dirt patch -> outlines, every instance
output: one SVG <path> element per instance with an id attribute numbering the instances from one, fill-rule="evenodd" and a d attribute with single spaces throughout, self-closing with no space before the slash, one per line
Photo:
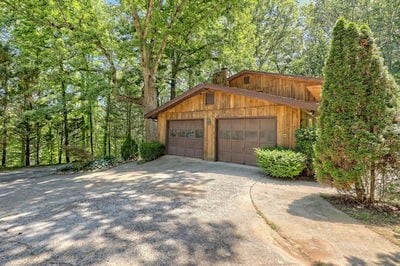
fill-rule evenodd
<path id="1" fill-rule="evenodd" d="M 371 229 L 389 240 L 400 247 L 400 204 L 384 203 L 378 203 L 373 206 L 366 205 L 359 202 L 352 197 L 344 195 L 328 195 L 322 194 L 321 196 L 337 208 L 366 225 Z"/>

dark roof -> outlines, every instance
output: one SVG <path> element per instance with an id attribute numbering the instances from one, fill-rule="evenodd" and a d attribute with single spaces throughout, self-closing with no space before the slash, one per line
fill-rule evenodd
<path id="1" fill-rule="evenodd" d="M 159 113 L 173 107 L 196 94 L 209 89 L 212 90 L 220 91 L 252 98 L 268 101 L 279 104 L 281 104 L 297 108 L 316 111 L 318 107 L 318 102 L 308 102 L 291 98 L 278 96 L 265 93 L 231 87 L 222 86 L 213 84 L 200 84 L 196 86 L 170 101 L 155 109 L 145 114 L 145 118 L 149 118 L 156 119 Z"/>
<path id="2" fill-rule="evenodd" d="M 240 76 L 245 75 L 252 74 L 270 76 L 275 77 L 288 78 L 292 79 L 305 81 L 319 83 L 317 84 L 322 84 L 323 80 L 322 78 L 316 77 L 312 77 L 296 75 L 281 74 L 275 73 L 265 72 L 261 71 L 243 70 L 229 77 L 228 80 L 230 81 Z"/>

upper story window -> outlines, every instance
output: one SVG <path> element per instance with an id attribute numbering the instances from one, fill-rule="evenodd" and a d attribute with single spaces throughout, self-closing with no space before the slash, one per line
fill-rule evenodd
<path id="1" fill-rule="evenodd" d="M 212 92 L 206 92 L 205 95 L 205 105 L 213 105 L 214 103 L 214 93 Z"/>
<path id="2" fill-rule="evenodd" d="M 244 79 L 244 84 L 249 84 L 250 82 L 250 76 L 245 76 Z"/>

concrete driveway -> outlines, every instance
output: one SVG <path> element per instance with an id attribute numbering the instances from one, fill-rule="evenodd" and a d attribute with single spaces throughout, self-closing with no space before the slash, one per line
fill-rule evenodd
<path id="1" fill-rule="evenodd" d="M 232 264 L 295 265 L 302 264 L 302 261 L 293 257 L 277 244 L 274 237 L 275 233 L 254 210 L 249 195 L 249 188 L 260 174 L 257 168 L 223 163 L 216 163 L 171 156 L 166 156 L 158 160 L 141 165 L 130 163 L 102 172 L 70 175 L 50 175 L 45 171 L 31 171 L 27 175 L 10 172 L 0 175 L 0 265 L 30 265 L 34 264 L 77 265 L 101 264 L 114 265 L 135 264 L 157 265 Z"/>
<path id="2" fill-rule="evenodd" d="M 165 156 L 157 160 L 141 165 L 129 163 L 106 171 L 88 174 L 60 175 L 51 174 L 52 168 L 18 170 L 13 172 L 0 173 L 0 265 L 144 265 L 213 265 L 218 264 L 274 265 L 400 265 L 400 248 L 336 209 L 320 197 L 318 193 L 333 193 L 331 189 L 322 187 L 314 182 L 284 181 L 266 178 L 258 168 L 172 156 Z"/>

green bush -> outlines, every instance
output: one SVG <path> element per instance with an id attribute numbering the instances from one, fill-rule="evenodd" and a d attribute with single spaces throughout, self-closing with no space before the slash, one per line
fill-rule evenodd
<path id="1" fill-rule="evenodd" d="M 307 171 L 307 175 L 313 175 L 314 171 L 312 163 L 313 162 L 314 154 L 313 147 L 316 140 L 316 128 L 308 127 L 310 128 L 301 128 L 297 129 L 295 134 L 296 140 L 296 148 L 295 146 L 296 151 L 303 153 L 307 158 L 306 163 Z"/>
<path id="2" fill-rule="evenodd" d="M 117 161 L 115 157 L 113 156 L 106 156 L 101 158 L 93 160 L 92 160 L 83 165 L 83 170 L 89 170 L 89 171 L 93 170 L 102 169 L 106 169 L 111 167 L 117 164 Z"/>
<path id="3" fill-rule="evenodd" d="M 76 172 L 82 170 L 82 163 L 78 163 L 77 162 L 73 163 L 70 163 L 64 164 L 58 167 L 56 171 L 59 172 Z"/>
<path id="4" fill-rule="evenodd" d="M 139 155 L 142 160 L 149 161 L 154 160 L 163 155 L 165 150 L 165 145 L 159 142 L 144 142 L 139 145 Z"/>
<path id="5" fill-rule="evenodd" d="M 121 148 L 121 155 L 124 160 L 128 160 L 137 157 L 138 153 L 138 145 L 136 141 L 131 138 L 133 137 L 129 136 L 128 136 L 124 142 Z"/>
<path id="6" fill-rule="evenodd" d="M 283 178 L 293 178 L 301 173 L 305 169 L 306 165 L 306 157 L 304 154 L 290 150 L 262 149 L 258 148 L 255 152 L 256 152 L 257 160 L 259 165 L 263 170 L 267 174 L 274 177 Z"/>
<path id="7" fill-rule="evenodd" d="M 87 171 L 91 171 L 101 169 L 106 169 L 110 168 L 114 166 L 118 163 L 118 160 L 113 156 L 104 156 L 104 157 L 84 162 L 77 162 L 65 164 L 59 167 L 58 166 L 57 172 L 72 172 Z"/>

